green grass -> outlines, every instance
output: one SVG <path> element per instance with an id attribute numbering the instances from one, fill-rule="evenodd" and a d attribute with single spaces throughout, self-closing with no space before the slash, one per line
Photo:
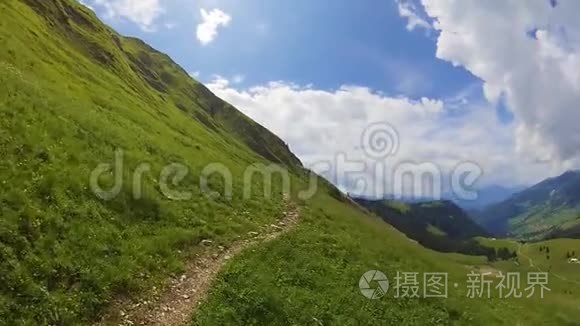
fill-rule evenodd
<path id="1" fill-rule="evenodd" d="M 257 177 L 252 184 L 256 194 L 249 200 L 242 200 L 242 174 L 247 164 L 268 162 L 234 137 L 226 126 L 208 116 L 192 96 L 185 111 L 179 108 L 170 94 L 154 90 L 137 70 L 131 69 L 131 61 L 114 40 L 123 40 L 72 1 L 32 2 L 37 12 L 22 1 L 11 0 L 0 2 L 0 156 L 0 178 L 3 189 L 0 194 L 0 314 L 2 323 L 65 324 L 84 322 L 95 318 L 112 299 L 119 296 L 138 296 L 164 281 L 169 274 L 181 272 L 184 262 L 202 239 L 213 239 L 216 245 L 229 242 L 274 220 L 282 212 L 281 189 L 276 182 L 273 198 L 269 199 L 260 194 L 262 183 Z M 119 196 L 110 201 L 101 201 L 89 188 L 89 174 L 99 163 L 112 163 L 117 149 L 124 150 L 124 185 Z M 203 166 L 214 161 L 229 167 L 234 177 L 234 196 L 232 200 L 210 200 L 201 192 L 198 179 Z M 170 201 L 161 193 L 158 182 L 161 168 L 175 162 L 185 164 L 191 170 L 178 189 L 193 192 L 191 201 Z M 132 173 L 142 163 L 149 163 L 152 171 L 145 174 L 143 198 L 137 200 L 132 197 Z M 195 91 L 198 84 L 182 72 L 172 71 L 171 77 Z M 218 177 L 210 179 L 210 186 L 219 192 L 223 183 Z M 199 118 L 212 119 L 215 128 L 208 128 Z M 139 51 L 147 52 L 149 48 L 143 47 Z"/>
<path id="2" fill-rule="evenodd" d="M 392 201 L 385 201 L 385 205 L 397 211 L 402 214 L 404 214 L 408 213 L 411 209 L 411 207 L 409 205 L 402 202 Z"/>
<path id="3" fill-rule="evenodd" d="M 445 232 L 435 226 L 434 226 L 431 224 L 429 224 L 426 231 L 436 236 L 443 236 L 443 237 L 447 235 Z"/>
<path id="4" fill-rule="evenodd" d="M 578 325 L 577 320 L 574 316 L 580 307 L 580 298 L 578 294 L 580 290 L 580 265 L 568 263 L 567 254 L 573 251 L 580 253 L 580 240 L 566 239 L 560 239 L 530 243 L 522 243 L 516 240 L 504 239 L 493 240 L 480 238 L 481 243 L 491 247 L 501 246 L 515 249 L 518 254 L 517 264 L 508 260 L 491 264 L 496 268 L 505 272 L 518 272 L 524 275 L 529 272 L 549 272 L 549 286 L 551 290 L 544 300 L 536 298 L 527 302 L 531 309 L 538 309 L 538 314 L 553 315 L 559 324 L 570 325 Z"/>
<path id="5" fill-rule="evenodd" d="M 523 238 L 534 239 L 541 239 L 547 235 L 554 226 L 563 226 L 576 220 L 578 216 L 578 210 L 570 208 L 560 208 L 554 209 L 548 206 L 531 207 L 524 213 L 509 220 L 510 229 L 514 235 L 515 234 Z"/>
<path id="6" fill-rule="evenodd" d="M 294 184 L 304 184 L 300 164 L 282 141 L 217 98 L 164 55 L 134 39 L 123 38 L 99 22 L 94 15 L 71 0 L 8 0 L 0 2 L 0 180 L 0 325 L 70 325 L 91 323 L 115 298 L 147 296 L 150 290 L 184 268 L 184 262 L 196 252 L 202 239 L 213 239 L 215 246 L 229 243 L 275 220 L 284 209 L 280 184 L 275 181 L 273 198 L 261 195 L 262 180 L 253 180 L 254 195 L 249 199 L 242 198 L 242 175 L 247 164 L 276 162 L 291 167 Z M 450 288 L 450 299 L 417 299 L 395 300 L 391 296 L 371 301 L 360 295 L 357 285 L 362 273 L 377 268 L 392 278 L 396 272 L 447 272 L 451 281 L 464 285 L 469 266 L 487 265 L 485 258 L 439 253 L 421 247 L 379 219 L 337 199 L 341 198 L 336 189 L 324 185 L 314 199 L 301 203 L 302 219 L 298 229 L 264 246 L 246 252 L 229 263 L 193 322 L 200 324 L 415 324 L 512 324 L 573 323 L 577 314 L 577 300 L 560 293 L 546 301 L 465 300 L 465 287 Z M 112 163 L 117 149 L 124 149 L 124 185 L 118 197 L 103 202 L 89 188 L 89 174 L 99 163 Z M 231 169 L 234 181 L 233 200 L 211 199 L 201 192 L 198 182 L 203 167 L 216 161 Z M 172 201 L 162 194 L 158 181 L 161 169 L 173 161 L 187 165 L 191 171 L 178 188 L 193 192 L 192 200 Z M 132 198 L 131 175 L 141 163 L 149 163 L 152 171 L 145 174 L 143 198 Z M 211 178 L 210 187 L 217 192 L 224 187 L 221 178 Z M 102 183 L 111 182 L 113 176 L 105 176 Z"/>
<path id="7" fill-rule="evenodd" d="M 580 257 L 580 240 L 572 239 L 556 239 L 554 240 L 544 241 L 536 243 L 532 243 L 522 246 L 521 251 L 521 255 L 531 259 L 536 267 L 546 271 L 561 275 L 570 280 L 576 282 L 580 285 L 580 264 L 569 264 L 567 254 L 574 252 L 576 258 Z M 547 249 L 540 250 L 541 247 L 547 247 Z M 529 260 L 523 262 L 529 264 Z M 580 290 L 580 286 L 576 288 Z"/>
<path id="8" fill-rule="evenodd" d="M 518 242 L 516 240 L 506 239 L 500 239 L 502 238 L 496 239 L 480 237 L 477 237 L 474 239 L 484 246 L 496 249 L 507 248 L 511 251 L 517 251 L 519 246 Z"/>
<path id="9" fill-rule="evenodd" d="M 500 299 L 495 291 L 493 299 L 467 299 L 466 276 L 469 272 L 490 265 L 485 258 L 434 252 L 420 246 L 375 217 L 366 215 L 351 206 L 321 196 L 309 202 L 302 215 L 303 220 L 297 230 L 263 247 L 246 252 L 229 263 L 219 277 L 217 284 L 192 321 L 194 325 L 226 324 L 231 325 L 363 325 L 386 324 L 419 325 L 465 324 L 476 325 L 511 325 L 574 324 L 577 312 L 576 299 L 572 299 L 559 288 L 542 299 Z M 449 299 L 395 299 L 392 286 L 387 295 L 379 300 L 368 300 L 359 293 L 358 282 L 364 272 L 375 269 L 383 271 L 391 279 L 391 287 L 397 272 L 449 272 Z M 513 262 L 505 262 L 494 266 L 505 271 L 515 269 Z M 530 270 L 523 265 L 519 270 L 524 273 Z M 524 278 L 522 289 L 527 285 Z"/>
<path id="10" fill-rule="evenodd" d="M 580 238 L 580 218 L 576 218 L 575 220 L 567 222 L 557 227 L 549 233 L 548 238 L 571 238 L 576 239 Z"/>

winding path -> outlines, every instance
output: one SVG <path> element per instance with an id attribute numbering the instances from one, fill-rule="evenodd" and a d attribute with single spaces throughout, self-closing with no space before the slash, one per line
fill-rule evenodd
<path id="1" fill-rule="evenodd" d="M 518 256 L 521 256 L 525 258 L 529 261 L 530 268 L 534 268 L 540 272 L 544 272 L 541 268 L 534 264 L 534 263 L 533 259 L 526 255 L 522 253 L 521 249 L 522 249 L 523 245 L 519 244 L 517 252 Z M 559 279 L 565 282 L 571 283 L 575 284 L 580 285 L 580 281 L 571 280 L 561 275 L 551 272 L 548 273 Z"/>
<path id="2" fill-rule="evenodd" d="M 229 248 L 218 247 L 209 249 L 187 266 L 186 273 L 177 279 L 172 279 L 169 285 L 158 297 L 131 304 L 126 303 L 116 305 L 113 312 L 106 315 L 95 325 L 162 325 L 166 326 L 181 325 L 187 325 L 200 304 L 206 296 L 215 278 L 224 265 L 232 258 L 247 248 L 270 241 L 291 230 L 297 224 L 299 217 L 298 208 L 292 203 L 288 203 L 282 218 L 275 224 L 270 225 L 267 231 L 262 234 L 255 232 L 249 232 L 251 238 L 233 243 Z M 204 242 L 211 245 L 209 241 Z"/>

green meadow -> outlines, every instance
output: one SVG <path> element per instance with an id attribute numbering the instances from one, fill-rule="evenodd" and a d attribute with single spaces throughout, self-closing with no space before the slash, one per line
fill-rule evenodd
<path id="1" fill-rule="evenodd" d="M 561 262 L 566 250 L 577 249 L 577 242 L 550 242 L 551 257 L 548 262 L 534 243 L 519 248 L 519 266 L 512 261 L 490 264 L 485 258 L 429 251 L 342 196 L 337 190 L 321 179 L 317 195 L 304 201 L 295 194 L 308 185 L 308 175 L 286 145 L 278 138 L 209 92 L 168 58 L 137 39 L 121 37 L 74 0 L 7 0 L 0 2 L 0 238 L 0 325 L 79 325 L 93 323 L 116 299 L 148 297 L 154 287 L 160 287 L 172 276 L 179 275 L 190 258 L 201 249 L 201 240 L 212 240 L 214 246 L 228 245 L 275 222 L 285 209 L 283 181 L 275 177 L 271 192 L 264 192 L 265 178 L 251 178 L 252 197 L 244 197 L 244 175 L 249 165 L 274 163 L 291 172 L 292 198 L 302 211 L 298 228 L 274 241 L 243 253 L 225 265 L 209 295 L 191 321 L 195 325 L 289 325 L 432 324 L 507 325 L 578 324 L 580 289 L 566 281 L 550 278 L 552 289 L 544 299 L 467 299 L 467 273 L 488 267 L 504 271 L 532 271 L 538 267 L 578 281 L 575 267 Z M 396 272 L 441 273 L 448 274 L 448 298 L 393 298 Z M 101 164 L 115 164 L 115 153 L 123 152 L 122 175 L 106 172 L 98 180 L 103 189 L 114 186 L 116 177 L 123 181 L 119 193 L 108 201 L 98 197 L 89 184 L 91 173 Z M 382 270 L 391 280 L 391 287 L 383 298 L 371 301 L 362 295 L 358 286 L 360 277 L 369 270 Z M 173 190 L 192 193 L 188 200 L 171 200 L 162 187 L 162 171 L 173 162 L 188 166 L 188 175 L 170 184 Z M 218 175 L 208 178 L 209 193 L 200 187 L 200 177 L 207 165 L 218 163 L 232 174 L 232 199 L 223 196 L 227 181 Z M 135 171 L 144 166 L 141 196 L 135 196 Z M 524 259 L 524 255 L 534 259 L 534 267 Z"/>

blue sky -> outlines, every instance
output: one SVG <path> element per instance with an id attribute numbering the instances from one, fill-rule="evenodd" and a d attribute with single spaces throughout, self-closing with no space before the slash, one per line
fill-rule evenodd
<path id="1" fill-rule="evenodd" d="M 447 62 L 435 58 L 435 38 L 423 30 L 408 32 L 404 18 L 399 15 L 396 1 L 367 1 L 329 0 L 315 1 L 303 0 L 280 2 L 261 0 L 244 1 L 242 6 L 239 1 L 211 1 L 216 7 L 204 6 L 204 1 L 190 1 L 188 7 L 183 7 L 182 1 L 171 0 L 166 3 L 164 14 L 160 15 L 152 30 L 146 31 L 127 19 L 110 19 L 102 8 L 91 1 L 87 0 L 106 21 L 122 33 L 139 37 L 168 54 L 188 71 L 199 72 L 202 80 L 209 80 L 215 74 L 227 77 L 244 75 L 243 86 L 257 85 L 276 80 L 290 81 L 302 85 L 310 84 L 320 89 L 336 89 L 343 85 L 363 85 L 386 94 L 402 94 L 414 97 L 447 97 L 455 94 L 467 85 L 478 81 L 465 69 L 454 67 Z M 218 8 L 233 18 L 227 27 L 220 28 L 218 36 L 209 44 L 203 45 L 196 39 L 195 30 L 201 19 L 199 11 L 203 7 L 209 10 Z M 165 24 L 169 24 L 173 27 L 168 29 Z"/>
<path id="2" fill-rule="evenodd" d="M 390 164 L 409 161 L 434 163 L 449 175 L 458 162 L 474 161 L 485 172 L 481 184 L 527 185 L 580 165 L 580 129 L 570 122 L 579 112 L 573 103 L 580 103 L 580 77 L 570 72 L 580 71 L 580 24 L 573 14 L 580 9 L 580 3 L 575 1 L 532 0 L 528 1 L 508 0 L 499 2 L 431 0 L 374 0 L 370 1 L 318 0 L 271 1 L 263 0 L 83 0 L 106 22 L 123 34 L 139 37 L 170 56 L 214 92 L 283 138 L 306 164 L 332 160 L 339 152 L 362 160 L 359 139 L 372 123 L 385 121 L 394 126 L 400 138 L 400 149 Z M 336 180 L 340 184 L 352 184 L 352 180 Z"/>

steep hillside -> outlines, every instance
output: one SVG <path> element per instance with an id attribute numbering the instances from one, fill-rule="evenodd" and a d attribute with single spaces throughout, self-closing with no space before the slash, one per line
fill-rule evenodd
<path id="1" fill-rule="evenodd" d="M 298 159 L 289 150 L 286 144 L 277 137 L 210 92 L 206 87 L 190 78 L 187 73 L 166 55 L 157 51 L 138 39 L 121 36 L 109 28 L 99 23 L 94 14 L 84 7 L 67 1 L 48 1 L 24 0 L 39 16 L 45 19 L 53 38 L 58 37 L 67 44 L 63 49 L 68 56 L 67 50 L 71 50 L 121 78 L 127 88 L 145 98 L 166 103 L 181 110 L 211 129 L 228 137 L 232 137 L 243 142 L 253 150 L 273 162 L 282 163 L 290 167 L 301 165 Z M 28 37 L 37 38 L 38 34 L 33 33 Z"/>
<path id="2" fill-rule="evenodd" d="M 255 178 L 249 186 L 253 191 L 251 198 L 243 199 L 243 176 L 247 166 L 257 163 L 281 162 L 299 172 L 301 164 L 280 139 L 217 98 L 204 87 L 190 78 L 166 56 L 154 51 L 139 41 L 122 37 L 101 23 L 94 14 L 74 1 L 9 0 L 0 2 L 0 171 L 3 189 L 0 193 L 0 324 L 72 324 L 93 319 L 116 297 L 139 295 L 181 270 L 187 257 L 194 254 L 201 240 L 210 239 L 217 245 L 224 244 L 274 221 L 282 210 L 282 186 L 274 181 L 272 196 L 265 196 L 261 178 Z M 202 169 L 212 163 L 218 163 L 232 175 L 233 199 L 206 196 L 199 187 Z M 90 187 L 90 175 L 101 163 L 116 164 L 122 173 L 103 173 L 100 179 L 101 187 L 112 186 L 118 176 L 122 186 L 111 200 L 101 200 Z M 169 188 L 191 194 L 184 200 L 170 200 L 162 186 L 162 171 L 176 162 L 187 167 L 188 175 L 175 183 L 176 170 L 170 170 Z M 225 181 L 218 175 L 213 175 L 207 184 L 211 190 L 224 193 Z M 135 195 L 139 185 L 135 171 L 143 171 L 141 195 Z"/>
<path id="3" fill-rule="evenodd" d="M 242 141 L 254 151 L 273 162 L 283 164 L 290 168 L 302 167 L 299 159 L 289 150 L 287 145 L 275 135 L 240 112 L 235 108 L 214 95 L 203 85 L 191 79 L 185 71 L 171 60 L 168 56 L 153 49 L 139 39 L 131 38 L 121 38 L 123 52 L 127 57 L 132 70 L 140 76 L 150 86 L 171 100 L 177 108 L 189 114 L 209 128 L 220 132 L 229 137 Z"/>
<path id="4" fill-rule="evenodd" d="M 426 233 L 430 232 L 435 235 L 440 235 L 452 239 L 469 239 L 478 236 L 486 236 L 487 232 L 470 219 L 468 215 L 459 207 L 451 201 L 436 201 L 411 204 L 385 200 L 376 200 L 355 199 L 358 203 L 383 217 L 388 222 L 408 235 Z"/>
<path id="5" fill-rule="evenodd" d="M 580 213 L 579 216 L 576 220 L 572 221 L 559 225 L 548 232 L 546 236 L 547 239 L 566 238 L 576 239 L 580 239 Z"/>
<path id="6" fill-rule="evenodd" d="M 119 302 L 148 298 L 184 273 L 186 266 L 208 250 L 222 250 L 271 228 L 285 212 L 285 188 L 278 178 L 274 178 L 271 192 L 264 193 L 265 179 L 243 180 L 249 165 L 279 163 L 291 168 L 291 199 L 301 212 L 297 228 L 266 244 L 231 258 L 191 323 L 204 325 L 291 324 L 512 324 L 571 324 L 577 320 L 578 298 L 554 291 L 549 299 L 529 301 L 493 298 L 466 300 L 466 273 L 489 263 L 483 258 L 429 251 L 342 197 L 336 188 L 322 181 L 315 197 L 302 201 L 295 194 L 307 184 L 300 163 L 281 140 L 217 98 L 164 55 L 137 40 L 122 37 L 100 22 L 93 13 L 72 0 L 5 0 L 0 2 L 0 181 L 3 187 L 0 193 L 0 325 L 90 325 Z M 362 274 L 373 269 L 383 270 L 393 282 L 397 272 L 446 273 L 449 277 L 449 298 L 395 298 L 393 289 L 381 300 L 370 300 L 362 295 L 358 285 Z M 208 178 L 207 190 L 199 182 L 204 168 L 215 163 L 232 178 L 232 197 L 224 196 L 228 181 L 216 174 Z M 119 190 L 103 200 L 90 178 L 101 164 L 110 164 L 95 181 L 102 187 Z M 455 234 L 452 226 L 434 223 L 432 229 Z M 187 167 L 188 173 L 182 178 L 177 163 Z M 253 195 L 244 197 L 244 190 L 249 187 Z"/>
<path id="7" fill-rule="evenodd" d="M 482 224 L 491 232 L 497 234 L 511 234 L 522 237 L 535 238 L 546 236 L 552 229 L 558 228 L 564 224 L 576 220 L 580 215 L 580 171 L 569 171 L 557 177 L 545 180 L 540 183 L 518 193 L 503 202 L 490 206 L 482 211 L 479 218 Z"/>

